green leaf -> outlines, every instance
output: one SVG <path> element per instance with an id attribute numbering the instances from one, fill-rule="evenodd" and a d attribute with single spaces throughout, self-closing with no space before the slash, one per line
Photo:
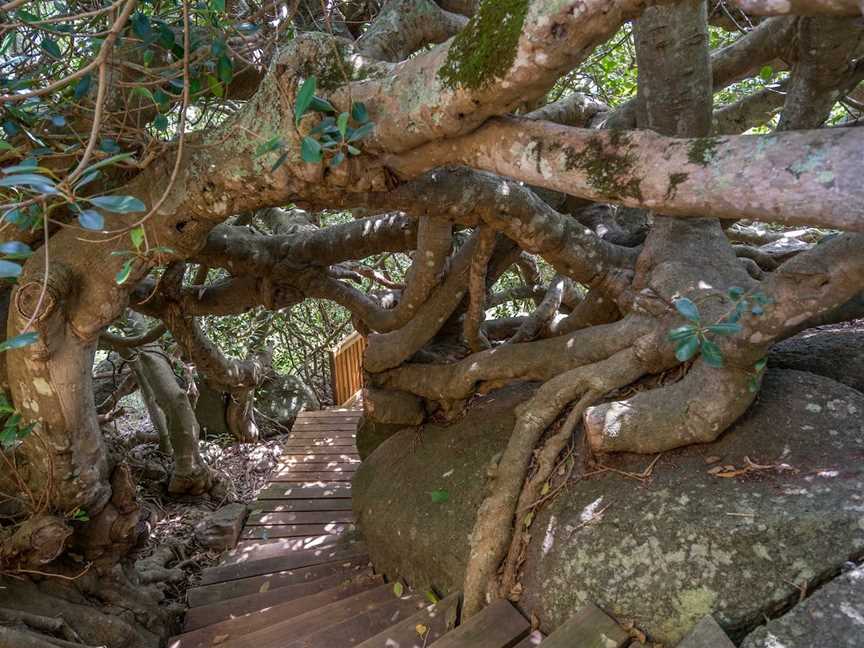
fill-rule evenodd
<path id="1" fill-rule="evenodd" d="M 15 278 L 20 276 L 22 269 L 21 265 L 7 260 L 0 260 L 0 278 Z"/>
<path id="2" fill-rule="evenodd" d="M 685 325 L 671 330 L 668 335 L 668 339 L 671 341 L 680 341 L 696 335 L 697 329 L 691 325 Z"/>
<path id="3" fill-rule="evenodd" d="M 674 304 L 678 312 L 687 319 L 694 322 L 698 322 L 700 319 L 700 314 L 697 306 L 689 298 L 680 298 L 674 301 Z"/>
<path id="4" fill-rule="evenodd" d="M 57 60 L 61 59 L 62 55 L 60 48 L 56 41 L 50 38 L 43 38 L 40 44 L 40 46 L 48 55 Z"/>
<path id="5" fill-rule="evenodd" d="M 57 190 L 55 189 L 53 180 L 45 176 L 29 173 L 24 173 L 0 178 L 0 187 L 28 187 L 43 193 L 56 194 Z"/>
<path id="6" fill-rule="evenodd" d="M 9 241 L 0 243 L 0 253 L 4 254 L 6 258 L 25 259 L 32 255 L 32 250 L 29 245 L 18 241 Z"/>
<path id="7" fill-rule="evenodd" d="M 161 130 L 163 131 L 167 129 L 168 125 L 168 120 L 166 116 L 161 113 L 154 118 L 153 125 L 157 130 Z"/>
<path id="8" fill-rule="evenodd" d="M 282 139 L 278 136 L 274 136 L 258 146 L 255 153 L 256 158 L 276 150 L 282 146 Z"/>
<path id="9" fill-rule="evenodd" d="M 351 109 L 351 114 L 354 120 L 361 124 L 365 124 L 369 120 L 369 116 L 368 111 L 365 104 L 361 102 L 354 102 Z"/>
<path id="10" fill-rule="evenodd" d="M 224 13 L 226 7 L 225 0 L 209 0 L 211 10 L 216 13 Z"/>
<path id="11" fill-rule="evenodd" d="M 764 314 L 764 309 L 761 305 L 757 304 L 755 304 L 751 309 L 751 313 L 755 316 L 760 316 Z"/>
<path id="12" fill-rule="evenodd" d="M 125 213 L 146 212 L 146 205 L 140 200 L 132 196 L 103 196 L 86 199 L 92 204 L 107 211 L 117 213 Z"/>
<path id="13" fill-rule="evenodd" d="M 78 216 L 78 221 L 82 228 L 93 230 L 100 230 L 104 229 L 104 218 L 99 212 L 93 209 L 83 209 Z"/>
<path id="14" fill-rule="evenodd" d="M 207 74 L 206 79 L 210 92 L 215 96 L 220 98 L 224 96 L 224 91 L 223 87 L 217 78 L 213 75 Z"/>
<path id="15" fill-rule="evenodd" d="M 0 353 L 12 349 L 16 349 L 24 347 L 34 343 L 38 340 L 38 332 L 27 332 L 15 336 L 0 343 Z"/>
<path id="16" fill-rule="evenodd" d="M 131 18 L 132 29 L 135 34 L 144 41 L 147 42 L 153 37 L 153 31 L 148 17 L 140 12 L 135 12 Z"/>
<path id="17" fill-rule="evenodd" d="M 764 371 L 767 365 L 767 358 L 761 358 L 761 359 L 757 361 L 754 365 L 754 369 L 758 372 L 760 372 Z"/>
<path id="18" fill-rule="evenodd" d="M 361 150 L 349 144 L 347 147 L 348 153 L 353 156 L 356 156 L 361 154 Z"/>
<path id="19" fill-rule="evenodd" d="M 89 72 L 82 76 L 77 82 L 74 89 L 74 97 L 77 101 L 81 99 L 88 93 L 92 83 L 92 77 Z"/>
<path id="20" fill-rule="evenodd" d="M 230 84 L 233 77 L 233 64 L 231 60 L 227 55 L 223 54 L 219 58 L 217 62 L 217 75 L 220 80 L 226 87 Z"/>
<path id="21" fill-rule="evenodd" d="M 4 450 L 8 450 L 14 447 L 17 443 L 17 431 L 15 427 L 11 426 L 6 426 L 0 433 L 0 445 Z"/>
<path id="22" fill-rule="evenodd" d="M 697 352 L 700 346 L 700 339 L 696 336 L 692 336 L 679 342 L 676 347 L 675 356 L 681 362 L 685 362 L 691 359 Z"/>
<path id="23" fill-rule="evenodd" d="M 345 153 L 339 150 L 330 161 L 330 166 L 334 168 L 339 166 L 346 158 Z"/>
<path id="24" fill-rule="evenodd" d="M 339 114 L 337 121 L 337 128 L 343 139 L 346 137 L 347 128 L 348 128 L 349 115 L 346 111 Z"/>
<path id="25" fill-rule="evenodd" d="M 438 596 L 436 595 L 434 591 L 428 589 L 425 593 L 426 598 L 433 604 L 437 604 L 440 600 Z"/>
<path id="26" fill-rule="evenodd" d="M 396 597 L 402 597 L 404 591 L 404 587 L 400 581 L 398 581 L 394 583 L 393 588 L 393 592 Z"/>
<path id="27" fill-rule="evenodd" d="M 128 152 L 125 152 L 108 157 L 87 167 L 82 173 L 89 173 L 95 170 L 103 168 L 124 160 L 132 158 L 133 154 Z"/>
<path id="28" fill-rule="evenodd" d="M 737 287 L 730 287 L 728 291 L 730 298 L 736 301 L 742 297 L 745 292 L 743 288 Z"/>
<path id="29" fill-rule="evenodd" d="M 130 97 L 138 96 L 151 103 L 156 104 L 157 103 L 151 91 L 145 87 L 139 86 L 134 88 L 130 94 Z"/>
<path id="30" fill-rule="evenodd" d="M 118 285 L 123 285 L 128 279 L 131 274 L 134 259 L 128 259 L 123 265 L 116 275 L 115 280 Z"/>
<path id="31" fill-rule="evenodd" d="M 374 124 L 370 123 L 366 123 L 359 128 L 353 131 L 349 136 L 347 142 L 355 142 L 360 140 L 372 133 L 374 129 Z"/>
<path id="32" fill-rule="evenodd" d="M 430 493 L 432 501 L 435 503 L 446 503 L 449 499 L 449 492 L 445 490 L 435 490 Z"/>
<path id="33" fill-rule="evenodd" d="M 326 100 L 316 96 L 314 96 L 311 102 L 309 107 L 313 110 L 317 112 L 326 113 L 334 113 L 337 111 L 330 102 Z"/>
<path id="34" fill-rule="evenodd" d="M 303 116 L 309 108 L 314 97 L 317 83 L 317 78 L 313 75 L 306 79 L 297 94 L 295 108 L 295 120 L 298 125 Z"/>
<path id="35" fill-rule="evenodd" d="M 774 73 L 773 68 L 767 64 L 766 66 L 762 67 L 760 71 L 760 76 L 763 81 L 769 81 L 773 77 Z"/>
<path id="36" fill-rule="evenodd" d="M 320 143 L 316 140 L 308 136 L 303 139 L 301 146 L 301 158 L 308 163 L 320 163 L 322 160 L 322 148 Z"/>
<path id="37" fill-rule="evenodd" d="M 284 164 L 287 159 L 289 154 L 287 150 L 278 157 L 276 161 L 272 166 L 270 170 L 271 172 L 275 171 Z"/>
<path id="38" fill-rule="evenodd" d="M 735 335 L 741 332 L 742 326 L 735 322 L 723 322 L 706 327 L 711 332 L 720 335 L 728 336 Z"/>
<path id="39" fill-rule="evenodd" d="M 142 59 L 145 67 L 149 67 L 153 62 L 155 58 L 155 54 L 152 50 L 148 50 L 144 52 Z"/>
<path id="40" fill-rule="evenodd" d="M 144 244 L 145 234 L 142 226 L 138 226 L 129 232 L 132 243 L 137 250 L 140 250 L 142 245 Z"/>
<path id="41" fill-rule="evenodd" d="M 702 356 L 706 364 L 714 368 L 722 368 L 724 363 L 723 356 L 719 346 L 710 340 L 704 340 L 702 343 Z"/>

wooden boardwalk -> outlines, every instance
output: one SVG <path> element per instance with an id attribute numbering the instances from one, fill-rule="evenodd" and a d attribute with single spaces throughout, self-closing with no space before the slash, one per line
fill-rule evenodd
<path id="1" fill-rule="evenodd" d="M 545 640 L 509 602 L 499 600 L 465 622 L 458 625 L 459 593 L 432 604 L 422 593 L 403 591 L 374 573 L 363 541 L 355 533 L 351 501 L 351 478 L 359 463 L 354 439 L 361 411 L 348 408 L 302 413 L 295 422 L 276 475 L 254 504 L 238 545 L 219 565 L 204 571 L 199 585 L 188 592 L 188 609 L 181 634 L 169 640 L 167 648 L 426 648 L 434 643 L 437 648 L 528 648 L 543 643 L 544 647 L 620 648 L 630 636 L 598 608 L 589 606 Z"/>

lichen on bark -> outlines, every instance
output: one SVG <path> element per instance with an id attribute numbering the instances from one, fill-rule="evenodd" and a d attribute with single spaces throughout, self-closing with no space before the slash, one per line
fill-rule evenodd
<path id="1" fill-rule="evenodd" d="M 519 39 L 528 9 L 528 0 L 486 0 L 480 6 L 477 12 L 462 31 L 456 36 L 450 46 L 446 62 L 437 73 L 439 78 L 449 89 L 462 88 L 479 89 L 485 87 L 508 71 L 515 61 Z"/>
<path id="2" fill-rule="evenodd" d="M 591 137 L 583 149 L 578 151 L 569 146 L 564 149 L 564 165 L 568 171 L 578 169 L 586 173 L 588 181 L 594 189 L 610 199 L 632 198 L 642 200 L 641 179 L 635 173 L 638 161 L 629 148 L 630 140 L 626 133 L 612 130 L 608 137 L 608 144 L 603 136 Z"/>

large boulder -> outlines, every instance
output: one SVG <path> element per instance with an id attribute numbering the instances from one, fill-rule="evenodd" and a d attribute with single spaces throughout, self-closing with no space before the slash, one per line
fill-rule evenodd
<path id="1" fill-rule="evenodd" d="M 820 589 L 785 615 L 756 630 L 745 639 L 741 648 L 812 648 L 819 646 L 834 648 L 861 648 L 864 644 L 864 566 L 844 573 Z"/>
<path id="2" fill-rule="evenodd" d="M 293 375 L 275 374 L 261 385 L 256 392 L 256 398 L 255 407 L 268 419 L 283 425 L 290 425 L 302 410 L 315 410 L 320 409 L 320 404 L 314 392 L 299 378 Z"/>
<path id="3" fill-rule="evenodd" d="M 825 327 L 807 330 L 774 346 L 769 355 L 769 365 L 774 367 L 801 370 L 832 378 L 864 393 L 864 325 L 846 326 Z"/>
<path id="4" fill-rule="evenodd" d="M 775 617 L 799 597 L 799 586 L 814 586 L 837 572 L 845 560 L 864 551 L 864 395 L 830 379 L 802 372 L 775 369 L 767 374 L 759 400 L 742 419 L 717 442 L 663 453 L 647 479 L 636 479 L 654 458 L 624 454 L 607 457 L 602 467 L 585 476 L 578 443 L 572 482 L 535 516 L 522 577 L 522 609 L 538 614 L 545 632 L 553 629 L 591 600 L 622 621 L 633 621 L 657 641 L 674 646 L 704 615 L 711 614 L 736 641 L 768 617 Z M 382 444 L 361 466 L 353 485 L 355 512 L 377 569 L 448 593 L 462 586 L 469 536 L 485 487 L 485 474 L 494 456 L 502 450 L 514 423 L 513 407 L 533 393 L 529 387 L 512 387 L 480 399 L 464 418 L 450 426 L 426 425 L 418 432 L 399 432 Z M 725 471 L 717 476 L 717 466 L 735 466 Z M 447 491 L 446 501 L 436 492 Z"/>

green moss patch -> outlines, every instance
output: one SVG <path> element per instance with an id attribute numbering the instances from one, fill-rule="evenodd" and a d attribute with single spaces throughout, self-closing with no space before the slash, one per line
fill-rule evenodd
<path id="1" fill-rule="evenodd" d="M 495 78 L 501 78 L 513 65 L 528 8 L 528 0 L 484 0 L 468 24 L 455 38 L 449 49 L 447 60 L 438 73 L 439 79 L 450 89 L 461 88 L 478 89 L 488 86 Z"/>
<path id="2" fill-rule="evenodd" d="M 641 180 L 635 173 L 636 157 L 630 149 L 629 135 L 618 131 L 611 131 L 609 135 L 609 145 L 607 146 L 602 136 L 593 136 L 582 150 L 577 151 L 571 147 L 565 148 L 565 168 L 569 171 L 577 169 L 585 173 L 589 184 L 602 195 L 610 199 L 631 198 L 642 201 Z"/>

